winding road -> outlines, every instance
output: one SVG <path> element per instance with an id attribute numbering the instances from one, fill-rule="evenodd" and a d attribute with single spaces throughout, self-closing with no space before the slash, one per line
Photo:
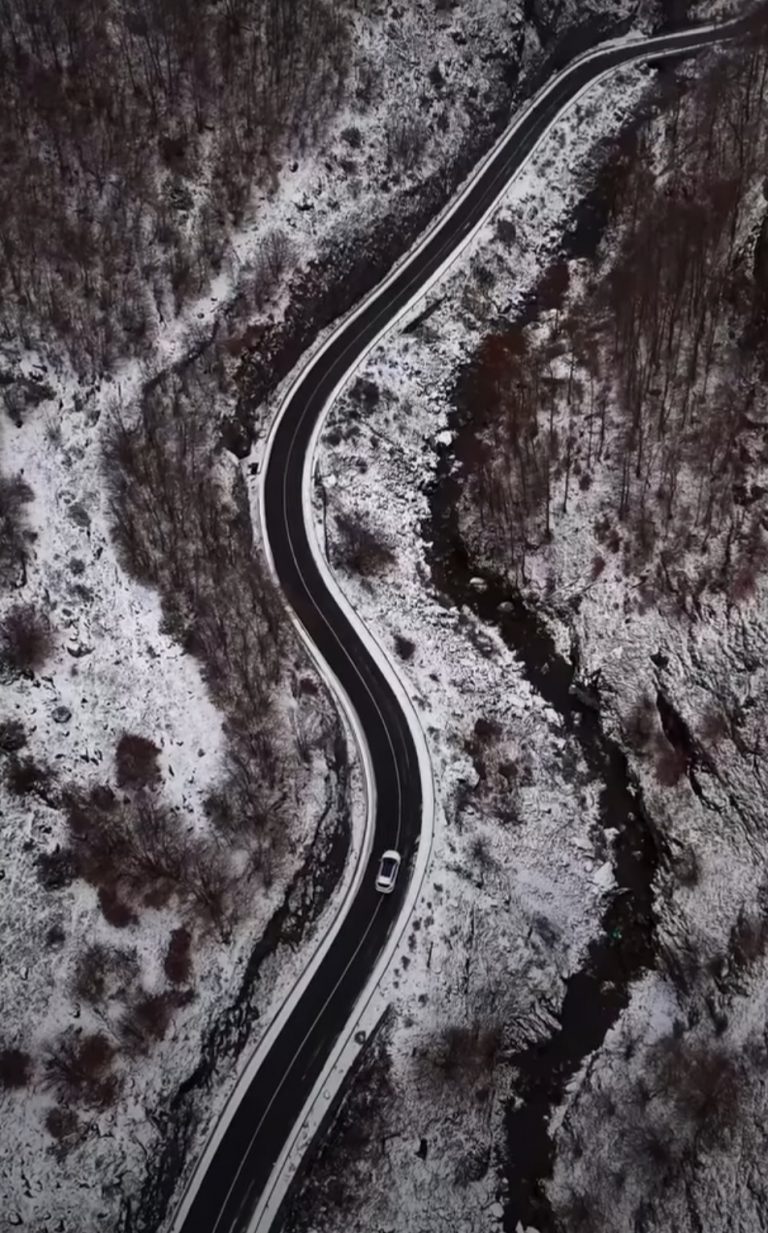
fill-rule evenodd
<path id="1" fill-rule="evenodd" d="M 313 434 L 336 390 L 374 343 L 425 290 L 483 222 L 509 182 L 563 108 L 588 85 L 619 64 L 691 52 L 700 47 L 743 32 L 744 20 L 717 27 L 694 29 L 633 42 L 613 42 L 590 52 L 556 75 L 523 112 L 415 250 L 351 317 L 341 323 L 307 364 L 283 404 L 272 433 L 262 478 L 265 531 L 280 588 L 322 665 L 329 665 L 343 693 L 339 703 L 354 710 L 354 728 L 364 735 L 375 791 L 375 835 L 367 867 L 335 937 L 293 1008 L 238 1105 L 203 1176 L 194 1179 L 185 1203 L 182 1233 L 240 1233 L 247 1229 L 258 1201 L 309 1094 L 358 1002 L 407 900 L 409 880 L 424 821 L 422 775 L 412 731 L 392 683 L 391 669 L 367 648 L 334 591 L 313 539 L 307 504 Z M 393 846 L 403 853 L 403 866 L 395 893 L 382 897 L 373 887 L 380 852 Z"/>

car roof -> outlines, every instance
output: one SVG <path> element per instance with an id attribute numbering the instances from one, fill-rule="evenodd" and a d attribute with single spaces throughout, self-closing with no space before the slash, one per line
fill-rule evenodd
<path id="1" fill-rule="evenodd" d="M 401 858 L 400 859 L 400 854 L 397 850 L 391 849 L 385 851 L 382 855 L 381 860 L 383 861 L 388 859 L 393 860 L 399 862 Z"/>

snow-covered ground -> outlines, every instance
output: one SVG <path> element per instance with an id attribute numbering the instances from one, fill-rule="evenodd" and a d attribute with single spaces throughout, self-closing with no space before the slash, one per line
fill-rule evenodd
<path id="1" fill-rule="evenodd" d="M 312 151 L 285 150 L 275 184 L 256 193 L 245 227 L 232 234 L 223 271 L 199 300 L 157 324 L 154 351 L 141 362 L 125 362 L 94 388 L 78 388 L 61 356 L 4 346 L 0 367 L 15 410 L 25 378 L 40 376 L 41 394 L 1 430 L 3 475 L 21 474 L 30 487 L 28 576 L 0 607 L 27 602 L 47 611 L 54 648 L 40 672 L 4 681 L 2 719 L 20 719 L 28 740 L 20 754 L 52 769 L 53 779 L 29 797 L 2 795 L 3 934 L 7 939 L 0 976 L 5 1017 L 1 1047 L 23 1048 L 37 1066 L 31 1089 L 3 1090 L 5 1139 L 0 1189 L 8 1221 L 68 1233 L 84 1226 L 111 1227 L 125 1198 L 139 1191 L 146 1165 L 163 1138 L 157 1117 L 178 1085 L 194 1068 L 207 1028 L 233 999 L 246 958 L 283 892 L 331 792 L 326 756 L 319 750 L 294 786 L 301 826 L 284 866 L 255 899 L 227 945 L 203 930 L 193 952 L 195 999 L 177 1009 L 165 1036 L 146 1057 L 114 1064 L 124 1087 L 112 1109 L 88 1111 L 68 1147 L 55 1145 L 42 1121 L 54 1100 L 45 1085 L 44 1051 L 68 1025 L 114 1034 L 119 997 L 105 1016 L 79 1004 L 70 987 L 77 953 L 95 941 L 137 950 L 136 987 L 153 996 L 164 986 L 163 957 L 179 913 L 168 905 L 142 910 L 140 922 L 120 932 L 103 920 L 94 889 L 78 880 L 58 890 L 43 889 L 36 858 L 66 842 L 58 794 L 63 786 L 115 783 L 114 746 L 126 730 L 157 744 L 161 777 L 156 792 L 195 836 L 209 834 L 202 803 L 221 775 L 227 737 L 194 660 L 164 631 L 159 596 L 124 575 L 110 541 L 101 470 L 101 427 L 116 401 L 129 419 L 145 378 L 178 360 L 225 315 L 230 342 L 251 325 L 279 320 L 290 304 L 291 286 L 341 239 L 362 235 L 391 208 L 404 209 L 424 176 L 451 164 L 487 111 L 507 99 L 506 64 L 534 65 L 542 51 L 519 2 L 468 0 L 458 8 L 419 1 L 406 10 L 388 3 L 354 17 L 356 56 L 347 99 Z M 441 773 L 442 835 L 430 893 L 434 954 L 417 942 L 395 978 L 408 1006 L 417 998 L 410 977 L 451 970 L 449 956 L 462 941 L 456 920 L 472 920 L 476 951 L 532 932 L 507 969 L 528 974 L 515 1002 L 519 1043 L 542 1031 L 541 1002 L 556 1006 L 564 975 L 578 963 L 611 880 L 605 853 L 593 836 L 594 790 L 563 746 L 554 717 L 539 706 L 502 643 L 444 609 L 423 591 L 425 573 L 415 532 L 426 506 L 413 481 L 428 479 L 446 408 L 414 380 L 417 371 L 435 374 L 434 389 L 445 392 L 447 364 L 465 355 L 484 305 L 471 277 L 458 273 L 450 290 L 467 301 L 461 330 L 444 330 L 448 317 L 440 308 L 418 336 L 404 336 L 371 358 L 372 379 L 393 389 L 366 418 L 374 433 L 322 461 L 333 527 L 332 481 L 338 464 L 348 499 L 377 510 L 381 491 L 397 492 L 397 513 L 383 529 L 392 539 L 399 567 L 389 571 L 390 620 L 383 619 L 372 590 L 348 582 L 365 618 L 384 636 L 411 638 L 416 648 L 402 672 L 419 695 Z M 642 76 L 628 74 L 622 88 L 585 101 L 576 125 L 566 123 L 509 198 L 518 231 L 508 258 L 518 292 L 532 282 L 574 195 L 573 171 L 599 133 L 610 129 L 642 91 Z M 456 1016 L 467 990 L 457 968 L 451 993 L 418 1028 L 400 1019 L 398 1032 L 426 1049 L 439 1025 Z M 282 954 L 263 981 L 262 1025 L 304 960 Z M 283 237 L 285 268 L 260 307 L 248 298 L 276 235 Z M 487 720 L 493 783 L 480 789 L 466 746 L 477 720 Z M 299 706 L 310 729 L 328 702 L 304 693 L 284 703 L 286 727 Z M 200 1118 L 198 1145 L 236 1078 L 231 1065 Z M 471 681 L 483 682 L 475 714 L 469 715 L 463 700 Z M 483 823 L 481 814 L 506 815 L 510 795 L 516 811 L 502 826 Z M 637 6 L 619 1 L 599 8 L 613 16 L 631 15 Z M 557 5 L 557 28 L 568 26 L 578 8 Z M 546 787 L 528 782 L 530 766 L 547 766 Z M 225 488 L 237 472 L 222 458 L 216 476 Z M 486 1203 L 493 1187 L 491 1173 L 479 1185 L 478 1202 Z M 369 471 L 347 486 L 364 453 Z M 501 768 L 515 762 L 514 792 Z M 437 658 L 427 650 L 433 637 L 441 641 Z M 581 793 L 575 817 L 573 777 Z"/>
<path id="2" fill-rule="evenodd" d="M 132 990 L 153 996 L 166 987 L 162 966 L 171 931 L 181 923 L 178 909 L 168 906 L 142 910 L 139 922 L 120 932 L 102 918 L 95 889 L 76 879 L 58 890 L 45 889 L 38 876 L 38 856 L 67 846 L 67 828 L 60 805 L 62 789 L 115 783 L 115 747 L 124 732 L 145 736 L 159 748 L 159 799 L 182 817 L 185 830 L 205 838 L 209 830 L 202 803 L 221 775 L 227 739 L 196 664 L 165 631 L 158 594 L 125 576 L 110 540 L 101 468 L 102 426 L 116 403 L 129 420 L 145 378 L 180 359 L 227 309 L 230 335 L 243 328 L 233 300 L 263 271 L 264 255 L 276 233 L 287 238 L 285 269 L 262 308 L 245 303 L 246 321 L 278 319 L 289 303 L 289 283 L 341 237 L 365 232 L 397 200 L 405 201 L 424 175 L 451 162 L 480 116 L 505 95 L 501 84 L 504 62 L 533 61 L 540 50 L 516 3 L 476 1 L 457 10 L 416 3 L 405 13 L 387 4 L 374 14 L 357 14 L 355 86 L 313 152 L 286 152 L 275 185 L 255 195 L 246 225 L 232 235 L 224 269 L 201 299 L 156 324 L 154 351 L 142 361 L 120 362 L 111 378 L 88 388 L 79 387 L 54 347 L 45 357 L 8 344 L 1 359 L 14 419 L 2 429 L 3 473 L 22 476 L 33 494 L 25 504 L 29 564 L 24 583 L 2 599 L 2 614 L 19 602 L 45 610 L 53 637 L 53 650 L 40 672 L 10 677 L 4 684 L 2 719 L 20 719 L 28 742 L 18 754 L 53 772 L 43 791 L 20 797 L 2 790 L 3 934 L 2 999 L 6 1012 L 1 1046 L 26 1050 L 35 1062 L 31 1089 L 4 1090 L 5 1124 L 14 1148 L 3 1152 L 2 1196 L 8 1220 L 42 1228 L 79 1229 L 86 1220 L 105 1228 L 113 1221 L 122 1201 L 140 1188 L 146 1158 L 154 1155 L 161 1131 L 155 1119 L 180 1081 L 193 1070 L 209 1023 L 236 992 L 246 958 L 283 892 L 302 847 L 328 802 L 327 762 L 320 751 L 295 786 L 301 823 L 291 854 L 269 888 L 261 889 L 226 947 L 209 931 L 194 939 L 194 1000 L 176 1009 L 165 1037 L 146 1056 L 113 1063 L 123 1089 L 112 1109 L 88 1110 L 58 1146 L 42 1124 L 55 1099 L 47 1086 L 45 1056 L 54 1039 L 71 1026 L 114 1037 L 122 1005 L 119 997 L 104 1011 L 82 1005 L 71 988 L 77 955 L 96 942 L 137 951 Z M 282 955 L 262 981 L 261 1025 L 301 965 L 302 955 Z M 236 1076 L 231 1065 L 202 1117 L 197 1143 L 220 1108 Z M 20 386 L 40 390 L 18 416 Z M 298 704 L 309 712 L 328 705 L 303 694 Z M 217 477 L 225 487 L 235 472 L 223 459 Z"/>
<path id="3" fill-rule="evenodd" d="M 484 336 L 512 318 L 555 255 L 569 211 L 580 195 L 590 145 L 615 128 L 642 96 L 645 78 L 634 70 L 592 92 L 583 103 L 590 122 L 573 115 L 554 131 L 450 279 L 431 293 L 429 317 L 378 347 L 329 419 L 318 474 L 318 513 L 324 515 L 332 562 L 365 622 L 400 655 L 402 675 L 418 701 L 435 759 L 441 807 L 429 888 L 391 980 L 393 1018 L 338 1126 L 339 1152 L 330 1140 L 296 1200 L 289 1227 L 298 1230 L 367 1228 L 378 1219 L 391 1230 L 486 1230 L 503 1214 L 503 1113 L 516 1091 L 507 1056 L 555 1025 L 565 977 L 576 967 L 613 884 L 610 858 L 594 829 L 595 801 L 578 759 L 494 632 L 449 607 L 431 589 L 423 536 L 438 448 L 451 444 L 447 419 L 457 375 Z M 614 1027 L 573 1078 L 551 1123 L 556 1155 L 548 1195 L 563 1228 L 589 1230 L 764 1228 L 768 1208 L 764 1180 L 766 931 L 763 742 L 766 708 L 764 547 L 756 537 L 749 583 L 736 597 L 717 587 L 696 592 L 696 608 L 648 597 L 647 574 L 602 542 L 596 524 L 615 504 L 616 471 L 606 463 L 621 456 L 620 420 L 611 405 L 605 466 L 591 468 L 591 484 L 574 485 L 563 513 L 563 473 L 558 474 L 551 543 L 531 548 L 526 564 L 528 595 L 548 612 L 557 644 L 567 657 L 575 640 L 585 681 L 599 673 L 602 724 L 624 748 L 664 852 L 653 890 L 658 968 L 636 980 Z M 667 698 L 692 735 L 692 773 L 669 772 L 657 690 Z M 539 314 L 531 336 L 546 354 L 556 319 L 594 285 L 576 262 L 565 307 Z M 747 185 L 745 219 L 735 237 L 742 268 L 748 268 L 765 202 Z M 461 533 L 481 566 L 499 570 L 468 498 L 460 505 Z M 671 171 L 664 133 L 676 115 L 650 121 L 650 140 L 662 175 Z M 666 560 L 675 581 L 696 576 L 704 557 L 695 550 Z M 754 501 L 763 500 L 762 454 L 744 446 Z M 765 418 L 765 388 L 755 384 L 747 433 Z M 634 711 L 648 697 L 642 740 L 629 740 Z M 550 356 L 561 393 L 568 384 L 567 366 L 553 347 Z M 722 553 L 726 525 L 706 537 L 710 555 Z M 367 1115 L 373 1128 L 357 1141 L 353 1121 Z M 585 453 L 587 428 L 578 426 L 574 457 Z M 559 408 L 555 422 L 561 441 L 568 433 Z"/>
<path id="4" fill-rule="evenodd" d="M 96 1228 L 114 1220 L 124 1196 L 139 1188 L 147 1156 L 155 1150 L 160 1131 L 153 1115 L 196 1066 L 204 1037 L 215 1018 L 235 1000 L 247 959 L 283 896 L 322 817 L 334 805 L 327 742 L 310 740 L 306 767 L 296 758 L 296 825 L 289 850 L 268 886 L 252 879 L 246 903 L 237 904 L 235 929 L 225 944 L 217 931 L 191 922 L 188 907 L 175 903 L 139 910 L 137 921 L 120 930 L 103 917 L 95 888 L 69 874 L 58 889 L 42 884 L 38 858 L 71 847 L 63 794 L 105 784 L 117 792 L 115 750 L 124 733 L 146 737 L 158 747 L 159 782 L 149 795 L 181 817 L 184 834 L 210 837 L 204 798 L 223 776 L 226 736 L 197 664 L 165 630 L 158 594 L 128 577 L 117 562 L 105 508 L 98 419 L 63 389 L 64 408 L 52 403 L 29 415 L 20 428 L 4 426 L 8 458 L 34 496 L 26 503 L 28 554 L 25 582 L 3 599 L 2 614 L 21 601 L 47 612 L 54 648 L 37 673 L 5 673 L 1 719 L 21 721 L 27 740 L 17 756 L 51 772 L 41 790 L 16 796 L 3 784 L 0 823 L 4 893 L 0 907 L 4 944 L 2 970 L 3 1048 L 23 1048 L 34 1065 L 33 1087 L 3 1092 L 5 1144 L 0 1188 L 6 1220 L 42 1228 L 79 1230 L 86 1219 Z M 43 1121 L 57 1102 L 46 1066 L 47 1053 L 72 1026 L 87 1033 L 104 1032 L 119 1053 L 112 1069 L 123 1087 L 112 1108 L 81 1110 L 81 1127 L 57 1148 Z M 145 1056 L 121 1055 L 121 1017 L 130 998 L 168 993 L 163 964 L 172 931 L 183 924 L 192 933 L 192 997 L 176 1010 L 165 1035 Z M 100 945 L 131 951 L 134 970 L 124 995 L 95 1006 L 86 1005 L 73 987 L 76 969 L 86 948 Z M 303 692 L 285 699 L 284 730 L 333 731 L 326 697 Z M 303 963 L 301 955 L 285 951 L 263 974 L 259 1001 L 263 1028 Z M 207 1117 L 219 1109 L 236 1076 L 231 1062 Z"/>
<path id="5" fill-rule="evenodd" d="M 547 1037 L 557 1019 L 567 977 L 579 966 L 614 882 L 608 842 L 598 822 L 597 785 L 557 717 L 529 685 L 517 660 L 496 632 L 447 604 L 431 587 L 423 531 L 429 516 L 428 491 L 447 432 L 448 396 L 456 365 L 469 354 L 491 301 L 476 286 L 476 270 L 510 217 L 516 229 L 502 260 L 515 273 L 514 295 L 523 297 L 559 240 L 564 222 L 580 193 L 580 172 L 599 141 L 616 130 L 646 92 L 648 77 L 633 69 L 598 87 L 558 123 L 455 272 L 413 311 L 413 320 L 434 305 L 432 316 L 412 332 L 406 328 L 376 348 L 330 413 L 320 447 L 316 484 L 319 531 L 346 595 L 384 648 L 389 648 L 416 705 L 430 746 L 438 801 L 435 850 L 423 896 L 386 986 L 396 1014 L 388 1030 L 386 1090 L 377 1119 L 376 1150 L 355 1162 L 346 1186 L 337 1178 L 342 1202 L 330 1203 L 323 1172 L 297 1198 L 292 1220 L 300 1229 L 364 1228 L 373 1215 L 391 1230 L 486 1230 L 500 1217 L 503 1188 L 495 1152 L 502 1135 L 505 1104 L 515 1091 L 508 1058 L 527 1044 Z"/>

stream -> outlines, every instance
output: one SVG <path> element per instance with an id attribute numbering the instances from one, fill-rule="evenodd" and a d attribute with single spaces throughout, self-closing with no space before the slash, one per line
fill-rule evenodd
<path id="1" fill-rule="evenodd" d="M 516 1101 L 507 1108 L 502 1168 L 507 1180 L 504 1227 L 508 1233 L 530 1225 L 541 1233 L 552 1233 L 557 1225 L 543 1185 L 552 1173 L 555 1152 L 547 1130 L 550 1115 L 564 1097 L 566 1085 L 590 1053 L 599 1048 L 629 1000 L 631 986 L 645 970 L 654 966 L 656 954 L 653 885 L 657 869 L 668 854 L 643 806 L 642 797 L 621 747 L 603 731 L 598 690 L 579 681 L 578 665 L 557 652 L 553 636 L 540 614 L 506 579 L 473 561 L 461 534 L 457 512 L 462 480 L 453 444 L 440 450 L 437 475 L 430 496 L 431 518 L 423 533 L 431 544 L 430 561 L 433 584 L 455 605 L 472 611 L 483 622 L 495 626 L 517 656 L 529 682 L 560 718 L 568 741 L 576 743 L 592 776 L 600 784 L 599 813 L 602 827 L 616 835 L 608 844 L 616 885 L 601 918 L 599 934 L 591 942 L 584 963 L 568 980 L 558 1028 L 548 1039 L 524 1049 L 512 1058 Z M 586 195 L 567 227 L 559 257 L 585 256 L 595 251 L 609 216 L 604 173 L 598 173 L 595 189 Z M 514 317 L 522 325 L 537 317 L 537 299 L 535 290 Z M 467 413 L 456 399 L 448 427 L 457 432 L 467 424 Z M 621 137 L 631 141 L 636 122 Z"/>

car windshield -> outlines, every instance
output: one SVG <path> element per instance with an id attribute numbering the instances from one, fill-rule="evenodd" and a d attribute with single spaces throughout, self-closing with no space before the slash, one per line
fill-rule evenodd
<path id="1" fill-rule="evenodd" d="M 382 861 L 380 873 L 382 877 L 388 879 L 394 876 L 397 866 L 397 862 L 389 858 Z"/>

